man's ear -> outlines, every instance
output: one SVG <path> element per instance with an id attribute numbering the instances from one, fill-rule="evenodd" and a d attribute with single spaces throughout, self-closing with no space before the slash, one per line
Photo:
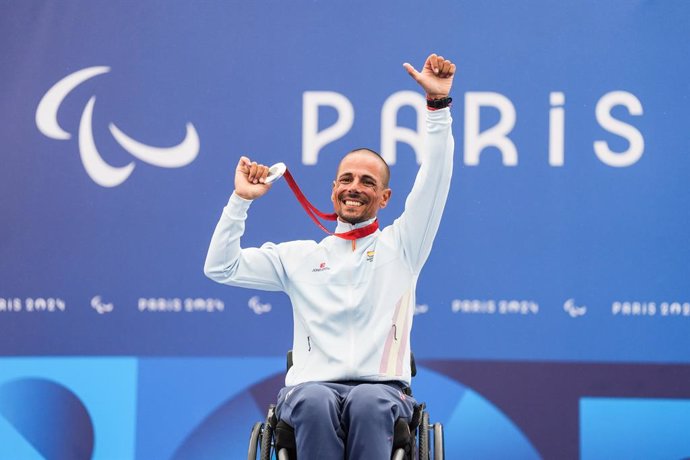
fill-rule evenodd
<path id="1" fill-rule="evenodd" d="M 335 193 L 336 183 L 335 179 L 332 184 L 332 191 L 331 196 L 331 200 L 335 205 L 336 200 Z"/>
<path id="2" fill-rule="evenodd" d="M 387 206 L 388 202 L 390 199 L 392 194 L 392 190 L 389 188 L 383 191 L 383 199 L 380 203 L 380 208 L 384 208 Z"/>

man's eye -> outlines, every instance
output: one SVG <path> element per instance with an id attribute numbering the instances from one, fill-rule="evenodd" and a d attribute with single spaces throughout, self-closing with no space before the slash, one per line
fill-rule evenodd
<path id="1" fill-rule="evenodd" d="M 342 183 L 347 183 L 351 182 L 352 179 L 350 178 L 341 178 L 340 181 Z"/>

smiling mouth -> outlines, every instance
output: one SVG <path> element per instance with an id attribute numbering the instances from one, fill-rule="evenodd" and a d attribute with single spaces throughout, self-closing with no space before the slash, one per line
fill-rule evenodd
<path id="1" fill-rule="evenodd" d="M 363 205 L 363 203 L 359 201 L 353 200 L 344 200 L 344 204 L 349 207 L 358 207 Z"/>

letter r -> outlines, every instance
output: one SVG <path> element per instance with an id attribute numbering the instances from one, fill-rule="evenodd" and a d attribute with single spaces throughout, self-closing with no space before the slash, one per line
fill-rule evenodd
<path id="1" fill-rule="evenodd" d="M 518 157 L 515 145 L 507 136 L 512 130 L 515 124 L 516 118 L 515 108 L 509 99 L 501 94 L 493 92 L 467 92 L 465 96 L 465 155 L 464 164 L 472 166 L 479 165 L 479 157 L 483 149 L 490 146 L 498 148 L 502 154 L 503 164 L 507 166 L 516 166 L 518 162 Z M 490 106 L 498 109 L 500 115 L 498 124 L 480 133 L 480 110 L 482 106 Z"/>

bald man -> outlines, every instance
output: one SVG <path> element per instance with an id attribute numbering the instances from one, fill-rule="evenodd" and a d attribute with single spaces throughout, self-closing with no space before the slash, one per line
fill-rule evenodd
<path id="1" fill-rule="evenodd" d="M 347 153 L 340 162 L 332 186 L 331 200 L 338 218 L 335 234 L 318 241 L 294 241 L 277 244 L 267 243 L 258 248 L 242 248 L 240 243 L 250 204 L 267 193 L 271 187 L 266 181 L 269 168 L 246 157 L 240 158 L 235 173 L 235 189 L 223 211 L 212 238 L 205 265 L 205 274 L 215 281 L 234 286 L 284 292 L 289 296 L 293 309 L 293 365 L 286 374 L 285 386 L 278 395 L 277 416 L 294 428 L 299 459 L 339 459 L 380 460 L 391 456 L 395 419 L 411 417 L 415 402 L 408 392 L 411 377 L 410 360 L 410 334 L 415 306 L 415 288 L 420 271 L 430 252 L 441 218 L 450 186 L 454 145 L 451 129 L 450 92 L 456 68 L 453 62 L 431 53 L 420 72 L 407 63 L 403 66 L 427 95 L 425 155 L 402 214 L 393 224 L 382 229 L 378 227 L 377 212 L 388 204 L 392 194 L 389 184 L 390 171 L 385 161 L 374 150 L 358 149 Z"/>

